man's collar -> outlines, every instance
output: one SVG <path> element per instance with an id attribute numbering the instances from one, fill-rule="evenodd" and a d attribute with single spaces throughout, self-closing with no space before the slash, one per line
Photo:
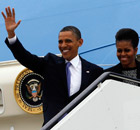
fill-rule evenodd
<path id="1" fill-rule="evenodd" d="M 70 61 L 69 62 L 76 68 L 78 65 L 79 61 L 81 61 L 79 55 L 78 55 L 75 57 Z M 68 62 L 66 59 L 66 64 Z"/>

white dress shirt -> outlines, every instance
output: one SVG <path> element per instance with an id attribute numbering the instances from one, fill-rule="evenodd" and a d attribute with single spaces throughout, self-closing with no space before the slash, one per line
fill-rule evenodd
<path id="1" fill-rule="evenodd" d="M 71 78 L 70 82 L 71 80 L 70 85 L 70 96 L 71 96 L 77 92 L 79 91 L 81 84 L 81 79 L 82 71 L 81 66 L 82 68 L 81 62 L 81 60 L 78 54 L 77 56 L 70 61 L 71 65 L 69 69 L 70 69 L 71 74 Z M 13 38 L 8 38 L 9 42 L 9 44 L 14 44 L 16 40 L 17 36 L 16 38 L 16 34 Z M 67 60 L 66 62 L 68 62 Z"/>
<path id="2" fill-rule="evenodd" d="M 14 44 L 16 40 L 17 36 L 16 38 L 16 34 L 13 38 L 8 38 L 9 44 Z"/>
<path id="3" fill-rule="evenodd" d="M 79 91 L 81 84 L 81 74 L 82 76 L 81 67 L 82 67 L 81 64 L 81 60 L 78 54 L 77 56 L 70 61 L 71 65 L 69 68 L 71 73 L 71 78 L 70 82 L 71 80 L 70 85 L 70 96 L 71 96 L 77 92 Z"/>

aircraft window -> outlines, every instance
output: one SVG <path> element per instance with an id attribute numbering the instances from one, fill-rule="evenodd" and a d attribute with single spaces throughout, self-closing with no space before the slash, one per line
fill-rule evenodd
<path id="1" fill-rule="evenodd" d="M 3 103 L 2 90 L 0 88 L 0 114 L 3 113 L 4 109 Z"/>

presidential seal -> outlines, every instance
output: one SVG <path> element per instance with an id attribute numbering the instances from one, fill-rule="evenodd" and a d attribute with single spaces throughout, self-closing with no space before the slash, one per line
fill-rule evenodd
<path id="1" fill-rule="evenodd" d="M 21 108 L 26 112 L 33 114 L 38 114 L 42 113 L 43 109 L 42 106 L 42 102 L 41 97 L 42 99 L 42 93 L 43 93 L 42 91 L 43 77 L 40 75 L 28 69 L 24 69 L 24 70 L 20 72 L 16 79 L 14 86 L 14 93 L 16 101 Z"/>

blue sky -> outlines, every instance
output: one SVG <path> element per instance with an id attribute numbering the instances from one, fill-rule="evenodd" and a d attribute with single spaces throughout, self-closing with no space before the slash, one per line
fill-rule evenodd
<path id="1" fill-rule="evenodd" d="M 0 10 L 5 12 L 5 7 L 10 6 L 15 8 L 16 14 L 16 20 L 22 19 L 22 22 L 16 30 L 16 34 L 22 43 L 24 47 L 32 53 L 39 56 L 43 56 L 50 52 L 55 54 L 59 54 L 58 45 L 58 33 L 64 26 L 71 25 L 78 27 L 81 31 L 84 42 L 83 46 L 79 49 L 79 53 L 98 48 L 107 45 L 111 44 L 115 42 L 115 35 L 117 31 L 121 28 L 132 28 L 136 30 L 140 34 L 140 0 L 119 0 L 115 1 L 111 0 L 70 0 L 72 1 L 64 0 L 27 0 L 29 1 L 21 0 L 0 0 Z M 81 55 L 81 56 L 94 63 L 99 64 L 114 64 L 118 63 L 116 56 L 116 50 L 115 45 L 97 50 Z M 5 44 L 4 41 L 7 35 L 5 28 L 4 20 L 1 14 L 0 17 L 0 61 L 15 60 L 12 54 Z M 140 51 L 137 52 L 140 53 Z"/>

